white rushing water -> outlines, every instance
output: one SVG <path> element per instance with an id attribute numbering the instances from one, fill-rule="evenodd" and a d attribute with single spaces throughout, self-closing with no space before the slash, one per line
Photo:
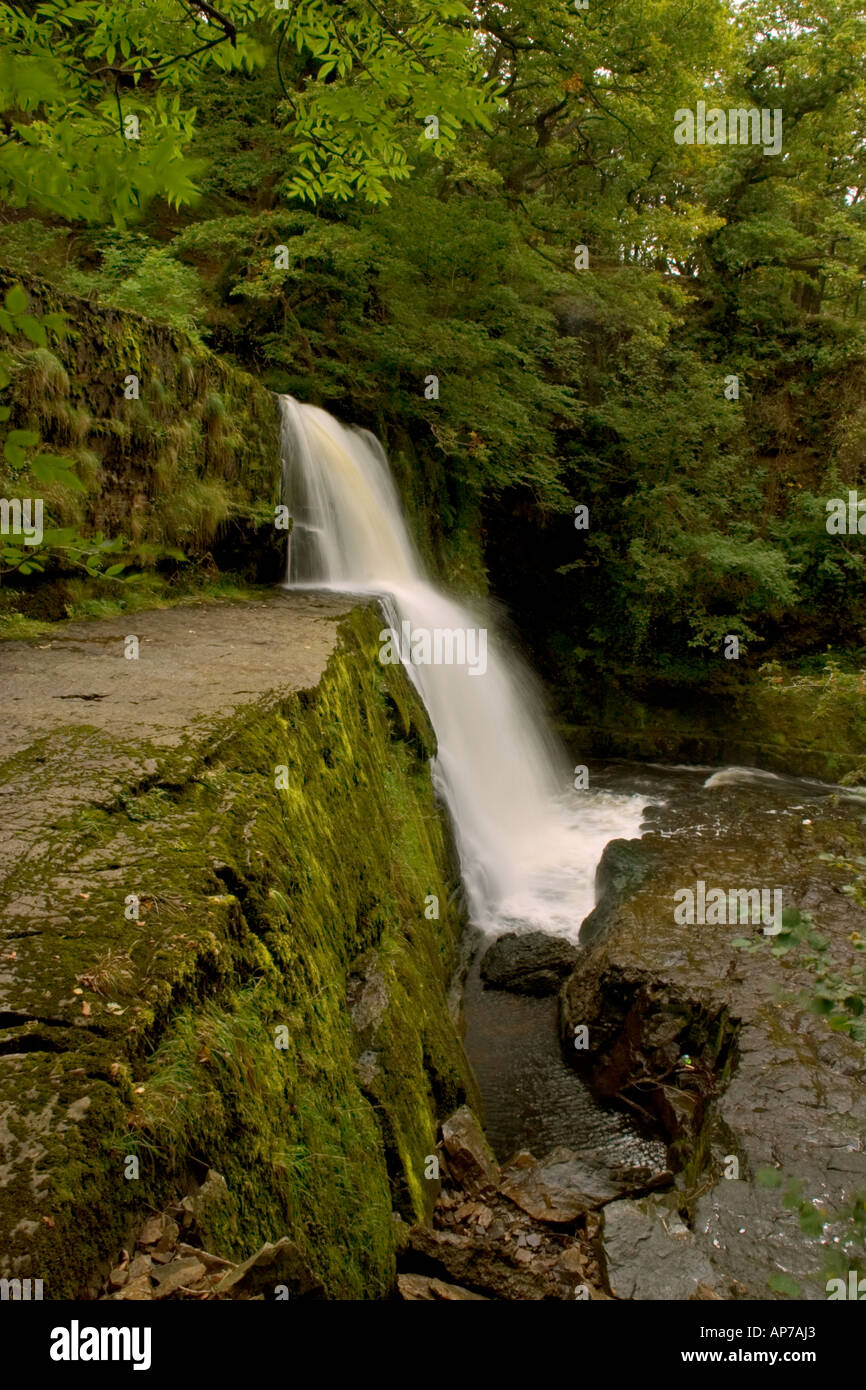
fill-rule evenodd
<path id="1" fill-rule="evenodd" d="M 290 585 L 378 595 L 385 614 L 383 625 L 399 635 L 444 632 L 469 634 L 465 664 L 412 659 L 404 663 L 427 708 L 439 744 L 432 775 L 452 818 L 472 920 L 491 934 L 530 927 L 576 938 L 580 923 L 594 905 L 594 873 L 605 844 L 612 838 L 638 835 L 644 798 L 589 790 L 575 791 L 566 757 L 549 730 L 527 672 L 477 615 L 431 585 L 411 541 L 384 453 L 372 434 L 344 427 L 326 411 L 281 397 L 283 462 L 292 521 L 287 580 Z M 412 655 L 411 643 L 397 653 Z"/>

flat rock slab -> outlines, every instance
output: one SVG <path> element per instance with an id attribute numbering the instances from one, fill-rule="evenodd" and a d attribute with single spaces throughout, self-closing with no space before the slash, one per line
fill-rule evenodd
<path id="1" fill-rule="evenodd" d="M 398 1275 L 397 1285 L 401 1298 L 405 1301 L 487 1301 L 484 1296 L 470 1291 L 460 1286 L 427 1276 L 412 1273 Z"/>
<path id="2" fill-rule="evenodd" d="M 52 1227 L 44 1196 L 55 1154 L 86 1164 L 96 1142 L 124 1113 L 114 1082 L 141 1019 L 203 960 L 215 973 L 228 968 L 232 895 L 223 891 L 216 854 L 208 863 L 206 834 L 228 804 L 219 786 L 219 752 L 257 720 L 275 717 L 295 692 L 316 687 L 337 644 L 340 620 L 358 605 L 351 596 L 279 592 L 243 602 L 196 602 L 104 620 L 59 624 L 46 641 L 0 643 L 0 989 L 0 1196 L 6 1196 L 4 1235 L 20 1249 Z M 179 837 L 171 846 L 172 883 L 154 848 L 154 830 L 171 813 Z M 28 1272 L 29 1257 L 0 1247 L 0 1275 Z M 197 910 L 191 915 L 183 890 L 189 873 L 198 873 Z M 125 638 L 135 635 L 139 644 L 138 660 L 124 658 Z M 209 808 L 203 823 L 197 798 L 207 790 Z M 123 905 L 140 893 L 136 912 Z"/>
<path id="3" fill-rule="evenodd" d="M 0 642 L 0 819 L 5 827 L 0 847 L 0 874 L 15 859 L 30 852 L 45 823 L 84 804 L 109 802 L 122 787 L 156 776 L 168 752 L 192 766 L 203 748 L 214 742 L 227 715 L 251 703 L 284 697 L 288 692 L 316 686 L 336 642 L 337 620 L 355 605 L 343 595 L 278 592 L 272 596 L 241 602 L 196 602 L 104 620 L 60 623 L 46 640 Z M 125 658 L 126 639 L 137 637 L 139 659 Z"/>
<path id="4" fill-rule="evenodd" d="M 504 1170 L 501 1191 L 512 1201 L 536 1220 L 558 1224 L 569 1224 L 588 1211 L 597 1209 L 629 1193 L 642 1191 L 669 1181 L 672 1175 L 666 1171 L 657 1173 L 648 1168 L 613 1165 L 600 1153 L 577 1153 L 560 1146 L 539 1162 L 529 1164 L 524 1160 Z"/>
<path id="5" fill-rule="evenodd" d="M 635 1300 L 687 1300 L 706 1296 L 720 1281 L 693 1234 L 677 1215 L 650 1200 L 637 1202 L 624 1200 L 610 1204 L 604 1211 L 604 1247 L 611 1290 L 617 1298 Z"/>

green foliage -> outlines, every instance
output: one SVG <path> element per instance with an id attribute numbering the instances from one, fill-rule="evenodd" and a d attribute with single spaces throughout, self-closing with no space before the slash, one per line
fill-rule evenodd
<path id="1" fill-rule="evenodd" d="M 187 152 L 197 116 L 190 98 L 205 71 L 246 74 L 270 61 L 278 70 L 281 92 L 272 120 L 295 157 L 286 192 L 308 199 L 360 192 L 373 203 L 387 200 L 389 181 L 409 174 L 401 127 L 407 119 L 441 111 L 441 145 L 448 149 L 461 125 L 489 125 L 492 84 L 483 82 L 466 22 L 470 13 L 456 0 L 411 0 L 396 22 L 372 4 L 356 16 L 337 0 L 276 6 L 268 0 L 223 0 L 222 8 L 167 0 L 131 5 L 122 0 L 44 0 L 29 12 L 5 0 L 0 6 L 0 106 L 6 114 L 7 139 L 0 143 L 0 189 L 12 207 L 34 206 L 52 215 L 123 227 L 158 195 L 176 209 L 194 201 L 204 163 Z"/>
<path id="2" fill-rule="evenodd" d="M 325 405 L 382 436 L 431 551 L 449 572 L 479 573 L 464 557 L 484 540 L 492 580 L 568 700 L 588 676 L 662 697 L 673 688 L 725 694 L 740 675 L 721 657 L 725 637 L 738 635 L 744 670 L 862 644 L 866 625 L 866 558 L 857 537 L 827 537 L 824 502 L 861 482 L 866 466 L 864 143 L 856 140 L 866 93 L 866 20 L 854 0 L 817 0 L 804 24 L 801 4 L 621 0 L 579 11 L 562 0 L 468 8 L 451 1 L 231 0 L 213 16 L 171 0 L 138 8 L 86 1 L 8 14 L 8 141 L 0 147 L 0 173 L 27 164 L 0 237 L 0 254 L 98 302 L 128 307 L 200 336 L 273 387 Z M 782 111 L 783 154 L 769 157 L 753 145 L 676 145 L 674 112 L 699 102 Z M 120 138 L 120 113 L 140 115 L 140 141 Z M 590 530 L 578 534 L 570 520 L 576 504 L 589 506 Z M 575 270 L 575 246 L 589 247 L 589 269 Z M 424 398 L 427 376 L 439 377 L 439 399 Z M 740 398 L 726 399 L 725 379 L 737 375 Z M 30 96 L 14 71 L 24 61 Z"/>
<path id="3" fill-rule="evenodd" d="M 199 278 L 193 269 L 179 262 L 166 248 L 152 245 L 144 234 L 120 233 L 112 236 L 103 243 L 103 258 L 97 283 L 101 302 L 159 319 L 180 330 L 195 341 L 200 341 L 198 323 L 204 307 Z"/>
<path id="4" fill-rule="evenodd" d="M 126 567 L 124 563 L 104 567 L 105 558 L 123 548 L 123 539 L 107 540 L 100 533 L 86 539 L 73 527 L 43 527 L 34 540 L 0 537 L 0 577 L 18 572 L 23 576 L 43 570 L 49 558 L 60 556 L 83 569 L 92 577 L 103 574 L 107 578 L 117 578 Z M 15 493 L 17 502 L 54 489 L 80 491 L 83 486 L 68 457 L 37 451 L 40 444 L 39 433 L 29 429 L 6 429 L 2 450 L 5 467 L 0 468 L 0 485 L 8 502 L 13 500 L 8 494 Z M 31 313 L 26 293 L 19 284 L 7 290 L 0 314 L 0 331 L 10 339 L 22 335 L 50 358 L 46 350 L 50 335 L 59 336 L 66 330 L 61 316 L 53 312 L 38 316 Z M 13 356 L 7 351 L 0 353 L 0 392 L 10 385 Z M 0 407 L 0 422 L 9 421 L 9 407 Z"/>

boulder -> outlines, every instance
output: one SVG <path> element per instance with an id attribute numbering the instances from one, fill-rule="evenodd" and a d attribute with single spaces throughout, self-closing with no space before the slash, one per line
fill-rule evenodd
<path id="1" fill-rule="evenodd" d="M 479 1196 L 496 1188 L 500 1179 L 499 1167 L 491 1149 L 471 1109 L 464 1104 L 442 1124 L 442 1138 L 447 1153 L 449 1172 L 456 1183 L 472 1196 Z"/>
<path id="2" fill-rule="evenodd" d="M 609 842 L 604 850 L 596 872 L 595 887 L 596 906 L 581 925 L 579 936 L 581 946 L 592 944 L 603 936 L 613 920 L 619 900 L 642 884 L 651 872 L 652 862 L 643 843 L 639 840 L 618 839 Z"/>
<path id="3" fill-rule="evenodd" d="M 286 1285 L 291 1299 L 324 1299 L 325 1291 L 320 1279 L 310 1270 L 293 1241 L 286 1236 L 274 1244 L 266 1243 L 251 1258 L 226 1274 L 216 1286 L 215 1293 L 221 1297 L 273 1297 L 277 1285 Z"/>
<path id="4" fill-rule="evenodd" d="M 570 975 L 578 957 L 578 949 L 564 938 L 541 932 L 518 933 L 512 932 L 499 937 L 489 946 L 481 960 L 480 973 L 487 987 L 540 996 L 556 993 L 564 979 Z"/>
<path id="5" fill-rule="evenodd" d="M 609 1285 L 614 1295 L 621 1299 L 646 1300 L 681 1300 L 714 1298 L 719 1279 L 703 1250 L 698 1245 L 692 1233 L 676 1214 L 650 1200 L 641 1201 L 619 1201 L 607 1206 L 604 1215 L 604 1247 Z"/>

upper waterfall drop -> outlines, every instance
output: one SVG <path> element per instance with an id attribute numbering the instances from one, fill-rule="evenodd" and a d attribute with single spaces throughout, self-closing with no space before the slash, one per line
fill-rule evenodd
<path id="1" fill-rule="evenodd" d="M 472 920 L 491 932 L 524 925 L 575 936 L 581 920 L 592 909 L 594 870 L 604 844 L 615 834 L 638 833 L 634 806 L 611 827 L 597 799 L 577 806 L 563 752 L 551 734 L 529 678 L 504 645 L 486 639 L 486 668 L 419 660 L 404 663 L 425 704 L 438 740 L 433 779 L 451 814 Z M 289 586 L 327 588 L 378 596 L 388 626 L 399 635 L 407 622 L 412 633 L 488 631 L 488 624 L 431 585 L 410 537 L 384 452 L 371 433 L 345 427 L 325 411 L 281 396 L 283 475 L 292 519 L 287 578 Z"/>

